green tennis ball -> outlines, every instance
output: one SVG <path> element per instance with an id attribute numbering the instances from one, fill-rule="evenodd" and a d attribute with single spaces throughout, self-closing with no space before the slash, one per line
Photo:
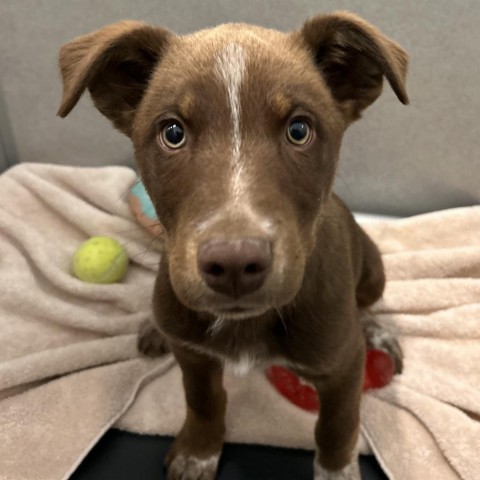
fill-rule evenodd
<path id="1" fill-rule="evenodd" d="M 81 280 L 89 283 L 102 284 L 106 284 L 118 282 L 123 278 L 126 272 L 128 264 L 128 257 L 125 250 L 115 239 L 105 236 L 94 236 L 82 244 L 75 253 L 73 258 L 72 267 L 73 272 L 76 277 Z"/>

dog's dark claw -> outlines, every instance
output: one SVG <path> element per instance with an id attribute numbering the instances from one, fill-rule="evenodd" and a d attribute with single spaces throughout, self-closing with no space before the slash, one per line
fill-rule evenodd
<path id="1" fill-rule="evenodd" d="M 137 350 L 143 355 L 151 358 L 155 358 L 164 355 L 170 351 L 169 347 L 165 339 L 157 329 L 148 320 L 141 325 L 138 336 L 137 343 Z"/>

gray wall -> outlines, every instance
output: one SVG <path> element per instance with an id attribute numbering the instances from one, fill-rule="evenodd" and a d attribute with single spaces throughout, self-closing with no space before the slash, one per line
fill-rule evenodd
<path id="1" fill-rule="evenodd" d="M 443 0 L 407 1 L 355 0 L 348 1 L 292 0 L 265 1 L 213 0 L 121 0 L 111 1 L 89 0 L 0 0 L 0 79 L 4 100 L 0 105 L 1 113 L 0 129 L 4 137 L 2 122 L 9 121 L 11 161 L 60 163 L 82 165 L 131 164 L 132 152 L 128 140 L 113 130 L 105 119 L 96 112 L 87 96 L 65 121 L 55 117 L 61 91 L 56 62 L 58 47 L 76 36 L 123 18 L 139 19 L 163 25 L 181 34 L 226 21 L 243 21 L 286 30 L 299 27 L 304 19 L 312 14 L 340 9 L 349 9 L 365 17 L 405 47 L 412 56 L 408 87 L 412 106 L 402 107 L 387 86 L 383 96 L 347 134 L 342 154 L 342 164 L 337 183 L 337 190 L 355 209 L 380 213 L 408 214 L 480 202 L 480 123 L 477 116 L 480 111 L 480 2 L 476 0 L 449 1 Z"/>
<path id="2" fill-rule="evenodd" d="M 18 155 L 16 149 L 16 144 L 13 136 L 12 127 L 9 117 L 1 82 L 0 85 L 0 172 L 1 172 L 18 161 Z M 2 67 L 1 62 L 0 67 Z"/>
<path id="3" fill-rule="evenodd" d="M 0 172 L 6 169 L 8 165 L 7 163 L 7 159 L 6 155 L 1 138 L 0 139 Z"/>

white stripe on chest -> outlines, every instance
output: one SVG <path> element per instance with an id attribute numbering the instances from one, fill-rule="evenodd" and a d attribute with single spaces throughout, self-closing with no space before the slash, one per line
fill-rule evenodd
<path id="1" fill-rule="evenodd" d="M 236 203 L 241 197 L 245 190 L 244 186 L 244 166 L 241 157 L 242 136 L 241 135 L 241 110 L 240 91 L 242 83 L 246 74 L 246 54 L 244 49 L 240 45 L 233 43 L 229 43 L 225 47 L 216 57 L 215 62 L 215 71 L 217 76 L 224 84 L 227 90 L 229 106 L 231 111 L 232 147 L 231 159 L 233 168 L 231 180 L 231 188 L 232 200 Z"/>

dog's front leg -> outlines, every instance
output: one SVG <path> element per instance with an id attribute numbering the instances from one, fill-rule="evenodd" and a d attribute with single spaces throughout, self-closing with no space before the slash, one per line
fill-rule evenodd
<path id="1" fill-rule="evenodd" d="M 211 357 L 193 352 L 189 349 L 173 346 L 172 350 L 182 370 L 187 410 L 186 419 L 183 426 L 166 458 L 169 480 L 214 480 L 223 444 L 225 429 L 226 392 L 223 387 L 223 364 L 218 360 Z"/>
<path id="2" fill-rule="evenodd" d="M 314 464 L 314 480 L 361 480 L 357 455 L 357 446 L 359 431 L 359 413 L 362 388 L 364 357 L 364 352 L 362 348 L 350 368 L 345 369 L 338 375 L 334 375 L 330 381 L 323 381 L 316 384 L 320 402 L 319 417 L 315 429 L 315 437 L 317 448 Z"/>

